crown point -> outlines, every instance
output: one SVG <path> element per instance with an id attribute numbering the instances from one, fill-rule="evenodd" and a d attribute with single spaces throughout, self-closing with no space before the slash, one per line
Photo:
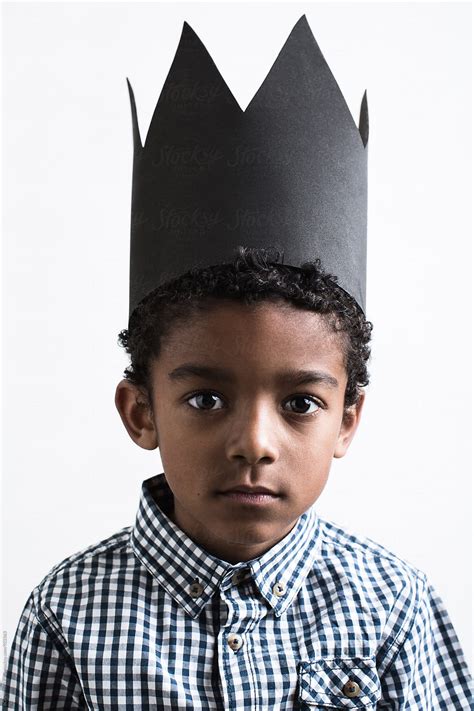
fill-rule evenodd
<path id="1" fill-rule="evenodd" d="M 134 146 L 135 150 L 141 149 L 142 147 L 140 133 L 138 123 L 136 103 L 133 90 L 130 82 L 127 76 L 126 78 L 129 94 L 132 118 L 132 125 Z"/>
<path id="2" fill-rule="evenodd" d="M 367 90 L 365 90 L 362 98 L 360 111 L 359 124 L 359 131 L 364 147 L 366 147 L 368 142 L 369 132 L 368 104 L 367 99 Z"/>
<path id="3" fill-rule="evenodd" d="M 309 27 L 309 24 L 307 19 L 306 14 L 302 14 L 294 26 L 294 28 L 295 28 L 301 25 L 304 25 Z"/>
<path id="4" fill-rule="evenodd" d="M 132 103 L 133 105 L 135 102 L 133 89 L 130 81 L 128 77 L 126 77 L 126 80 L 130 98 L 130 100 Z"/>
<path id="5" fill-rule="evenodd" d="M 194 35 L 196 34 L 192 27 L 191 26 L 187 21 L 183 21 L 182 34 L 182 35 L 189 34 Z"/>
<path id="6" fill-rule="evenodd" d="M 192 27 L 187 21 L 183 21 L 183 25 L 180 39 L 179 43 L 183 44 L 187 42 L 192 43 L 202 44 L 201 40 L 194 29 Z"/>

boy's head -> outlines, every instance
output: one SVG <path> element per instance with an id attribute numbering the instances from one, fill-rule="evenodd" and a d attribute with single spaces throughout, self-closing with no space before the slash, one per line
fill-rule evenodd
<path id="1" fill-rule="evenodd" d="M 201 546 L 218 557 L 233 562 L 254 558 L 266 551 L 290 531 L 301 514 L 313 504 L 325 486 L 333 457 L 343 457 L 357 428 L 368 381 L 367 365 L 372 327 L 353 298 L 337 285 L 337 279 L 323 272 L 318 259 L 297 269 L 279 264 L 266 249 L 240 248 L 233 262 L 189 272 L 150 293 L 133 313 L 128 328 L 118 336 L 132 360 L 116 390 L 116 405 L 130 437 L 145 450 L 159 447 L 165 475 L 174 496 L 174 508 L 168 516 Z M 273 494 L 262 497 L 226 493 L 231 488 L 266 488 Z M 313 379 L 297 383 L 295 371 L 313 371 Z M 293 380 L 281 377 L 292 370 Z"/>

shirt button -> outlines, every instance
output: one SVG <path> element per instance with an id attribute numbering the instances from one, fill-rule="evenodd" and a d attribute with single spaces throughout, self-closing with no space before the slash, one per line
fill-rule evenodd
<path id="1" fill-rule="evenodd" d="M 201 596 L 204 590 L 204 587 L 198 582 L 196 581 L 190 585 L 189 588 L 189 593 L 193 598 L 197 598 Z"/>
<path id="2" fill-rule="evenodd" d="M 346 697 L 353 698 L 359 696 L 361 690 L 359 685 L 355 681 L 349 680 L 343 687 L 343 692 Z"/>
<path id="3" fill-rule="evenodd" d="M 281 597 L 285 595 L 286 589 L 285 585 L 280 582 L 276 582 L 272 589 L 273 593 L 274 594 L 279 597 Z"/>
<path id="4" fill-rule="evenodd" d="M 241 648 L 243 644 L 243 640 L 241 636 L 236 634 L 229 634 L 227 638 L 227 641 L 229 646 L 233 651 L 237 651 Z"/>
<path id="5" fill-rule="evenodd" d="M 244 578 L 246 574 L 245 573 L 245 572 L 241 570 L 242 571 L 237 571 L 233 574 L 231 579 L 232 583 L 232 584 L 236 585 L 240 583 Z"/>

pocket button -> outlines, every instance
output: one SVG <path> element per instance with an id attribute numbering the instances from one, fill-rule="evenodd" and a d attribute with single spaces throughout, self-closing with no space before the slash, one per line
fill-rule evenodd
<path id="1" fill-rule="evenodd" d="M 353 698 L 359 696 L 361 690 L 359 685 L 355 681 L 349 680 L 343 687 L 342 691 L 346 697 Z"/>

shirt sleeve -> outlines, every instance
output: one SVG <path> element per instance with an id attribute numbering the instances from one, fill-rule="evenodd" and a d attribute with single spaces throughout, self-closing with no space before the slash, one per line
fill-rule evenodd
<path id="1" fill-rule="evenodd" d="M 405 711 L 467 711 L 474 708 L 473 702 L 472 679 L 456 633 L 441 599 L 431 584 L 424 578 L 420 593 L 419 603 L 412 623 L 392 661 L 381 677 L 382 697 L 377 708 L 381 710 Z"/>
<path id="2" fill-rule="evenodd" d="M 37 617 L 33 591 L 24 606 L 13 641 L 3 680 L 1 693 L 2 709 L 21 711 L 37 711 L 73 709 L 87 710 L 88 706 L 85 701 L 74 663 L 66 651 L 40 623 Z"/>

